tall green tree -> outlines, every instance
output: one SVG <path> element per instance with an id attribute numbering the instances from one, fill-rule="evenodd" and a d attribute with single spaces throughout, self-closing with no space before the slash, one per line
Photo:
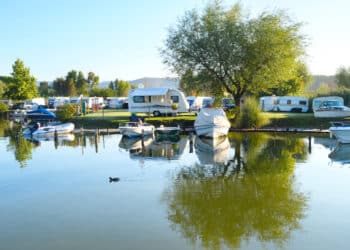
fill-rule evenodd
<path id="1" fill-rule="evenodd" d="M 84 76 L 83 72 L 79 70 L 77 78 L 75 82 L 75 85 L 77 93 L 80 94 L 87 95 L 88 93 L 88 83 Z"/>
<path id="2" fill-rule="evenodd" d="M 63 77 L 59 77 L 55 79 L 53 83 L 53 88 L 55 91 L 57 96 L 68 96 L 66 89 L 67 89 L 66 86 L 66 81 Z"/>
<path id="3" fill-rule="evenodd" d="M 38 96 L 38 89 L 36 85 L 36 81 L 35 77 L 31 76 L 30 73 L 30 69 L 25 67 L 23 61 L 19 59 L 18 58 L 12 66 L 13 72 L 11 73 L 12 79 L 8 84 L 6 94 L 7 97 L 11 99 L 18 100 L 23 100 L 32 98 Z"/>
<path id="4" fill-rule="evenodd" d="M 126 81 L 116 79 L 115 82 L 115 88 L 116 96 L 124 97 L 129 95 L 128 94 L 131 88 L 131 85 Z"/>
<path id="5" fill-rule="evenodd" d="M 89 87 L 88 85 L 90 91 L 92 89 L 98 87 L 99 81 L 99 76 L 95 75 L 95 73 L 94 72 L 90 72 L 89 71 L 87 80 Z"/>
<path id="6" fill-rule="evenodd" d="M 342 66 L 338 68 L 335 76 L 338 87 L 350 88 L 350 68 L 347 68 L 343 66 Z"/>
<path id="7" fill-rule="evenodd" d="M 165 61 L 180 77 L 190 70 L 195 75 L 205 76 L 210 85 L 220 92 L 224 91 L 232 95 L 238 107 L 242 96 L 248 93 L 256 94 L 277 84 L 284 84 L 295 77 L 297 65 L 302 59 L 304 54 L 305 40 L 300 31 L 301 24 L 293 22 L 285 13 L 278 11 L 271 13 L 265 12 L 254 18 L 245 17 L 240 5 L 236 4 L 226 11 L 218 0 L 211 4 L 201 13 L 195 10 L 187 12 L 178 22 L 176 26 L 169 29 L 168 35 L 161 53 Z"/>
<path id="8" fill-rule="evenodd" d="M 43 97 L 47 97 L 49 94 L 49 85 L 47 81 L 41 81 L 39 85 L 38 92 L 39 90 L 39 95 Z"/>

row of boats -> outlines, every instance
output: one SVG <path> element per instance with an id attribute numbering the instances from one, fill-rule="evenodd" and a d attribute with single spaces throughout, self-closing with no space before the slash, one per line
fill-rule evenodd
<path id="1" fill-rule="evenodd" d="M 230 126 L 230 122 L 228 120 L 224 111 L 220 108 L 203 108 L 198 114 L 197 118 L 194 124 L 195 131 L 197 136 L 205 137 L 210 138 L 216 138 L 224 136 L 228 134 Z M 151 135 L 155 134 L 157 138 L 158 137 L 167 137 L 178 136 L 180 133 L 180 127 L 167 127 L 161 126 L 157 128 L 151 124 L 140 122 L 127 122 L 125 123 L 121 123 L 119 126 L 120 133 L 124 136 L 131 137 L 139 137 Z"/>

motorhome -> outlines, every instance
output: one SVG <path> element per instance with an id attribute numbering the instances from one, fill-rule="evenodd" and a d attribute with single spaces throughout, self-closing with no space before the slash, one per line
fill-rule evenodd
<path id="1" fill-rule="evenodd" d="M 107 97 L 106 107 L 112 109 L 119 109 L 124 108 L 126 103 L 127 103 L 128 97 Z"/>
<path id="2" fill-rule="evenodd" d="M 38 108 L 38 106 L 44 106 L 45 104 L 45 99 L 41 97 L 37 97 L 39 98 L 34 98 L 25 100 L 23 106 L 24 109 L 29 110 L 34 110 Z"/>
<path id="3" fill-rule="evenodd" d="M 143 112 L 151 114 L 155 116 L 159 116 L 165 114 L 174 114 L 182 112 L 188 112 L 189 108 L 189 105 L 184 95 L 180 90 L 172 88 L 138 88 L 130 91 L 128 97 L 128 108 L 130 112 Z"/>
<path id="4" fill-rule="evenodd" d="M 70 101 L 69 97 L 49 97 L 48 100 L 48 107 L 54 109 L 58 107 L 59 106 L 65 105 L 69 103 L 70 103 Z"/>
<path id="5" fill-rule="evenodd" d="M 307 112 L 308 110 L 308 100 L 306 97 L 292 96 L 262 96 L 264 97 L 260 97 L 259 103 L 262 111 L 265 111 L 269 112 L 273 111 L 278 112 Z"/>
<path id="6" fill-rule="evenodd" d="M 312 106 L 313 111 L 317 110 L 321 105 L 324 106 L 344 106 L 344 100 L 342 97 L 334 96 L 327 96 L 323 97 L 318 97 L 313 99 Z"/>
<path id="7" fill-rule="evenodd" d="M 190 96 L 186 97 L 186 99 L 189 104 L 189 107 L 190 111 L 198 111 L 202 108 L 203 104 L 203 100 L 207 100 L 211 98 L 212 97 L 198 96 Z"/>

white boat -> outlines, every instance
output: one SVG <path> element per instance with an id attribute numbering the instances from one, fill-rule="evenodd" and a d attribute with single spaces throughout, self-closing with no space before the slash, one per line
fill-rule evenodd
<path id="1" fill-rule="evenodd" d="M 27 128 L 23 131 L 23 135 L 42 136 L 53 136 L 56 134 L 65 134 L 73 132 L 73 131 L 75 127 L 73 123 L 64 123 L 62 124 L 55 124 L 44 126 L 42 126 L 37 128 L 29 127 Z"/>
<path id="2" fill-rule="evenodd" d="M 350 108 L 346 106 L 320 106 L 318 109 L 314 110 L 314 117 L 321 118 L 344 117 L 350 116 Z"/>
<path id="3" fill-rule="evenodd" d="M 223 109 L 219 108 L 202 108 L 200 112 L 199 112 L 196 120 L 194 124 L 194 127 L 197 135 L 206 137 L 213 138 L 227 135 L 230 127 L 230 122 L 229 122 Z"/>
<path id="4" fill-rule="evenodd" d="M 343 122 L 339 121 L 341 122 L 332 122 L 332 124 L 330 128 L 329 127 L 330 135 L 331 137 L 335 137 L 340 143 L 350 143 L 350 123 L 348 122 Z"/>
<path id="5" fill-rule="evenodd" d="M 127 122 L 125 123 L 120 123 L 119 126 L 120 133 L 124 136 L 130 137 L 134 137 L 149 136 L 154 134 L 155 128 L 153 125 L 147 123 L 131 122 Z"/>

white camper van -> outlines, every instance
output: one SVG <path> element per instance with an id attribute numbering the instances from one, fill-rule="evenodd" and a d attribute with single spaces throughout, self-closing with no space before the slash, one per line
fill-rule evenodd
<path id="1" fill-rule="evenodd" d="M 210 99 L 212 97 L 198 96 L 189 96 L 185 98 L 189 104 L 190 111 L 199 111 L 203 106 L 203 101 Z"/>
<path id="2" fill-rule="evenodd" d="M 65 105 L 70 103 L 70 98 L 68 97 L 49 97 L 48 100 L 48 107 L 51 108 L 57 108 L 59 106 Z"/>
<path id="3" fill-rule="evenodd" d="M 184 95 L 180 90 L 171 88 L 136 88 L 138 89 L 133 89 L 129 92 L 128 101 L 128 107 L 130 112 L 143 112 L 153 114 L 154 116 L 158 116 L 169 113 L 175 114 L 181 112 L 188 112 L 189 106 Z M 176 109 L 174 108 L 174 104 L 176 104 Z"/>
<path id="4" fill-rule="evenodd" d="M 112 109 L 122 109 L 125 105 L 127 102 L 128 97 L 107 97 L 107 100 L 106 107 Z"/>
<path id="5" fill-rule="evenodd" d="M 308 110 L 308 99 L 304 97 L 294 96 L 263 96 L 265 97 L 260 97 L 259 104 L 260 102 L 260 107 L 263 111 L 272 112 L 270 111 L 285 112 L 307 112 Z"/>
<path id="6" fill-rule="evenodd" d="M 331 106 L 344 106 L 344 100 L 342 97 L 334 96 L 327 96 L 323 97 L 318 97 L 313 99 L 312 106 L 313 111 L 317 110 L 320 106 L 322 103 L 322 105 Z"/>

